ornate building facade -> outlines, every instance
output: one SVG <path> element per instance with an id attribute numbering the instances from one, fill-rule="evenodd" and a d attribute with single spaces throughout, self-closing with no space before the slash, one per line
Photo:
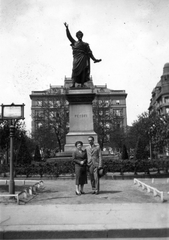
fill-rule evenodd
<path id="1" fill-rule="evenodd" d="M 169 63 L 166 63 L 163 68 L 163 75 L 162 75 L 160 80 L 155 87 L 152 92 L 152 96 L 150 102 L 149 111 L 150 113 L 154 111 L 158 112 L 161 115 L 169 114 Z"/>

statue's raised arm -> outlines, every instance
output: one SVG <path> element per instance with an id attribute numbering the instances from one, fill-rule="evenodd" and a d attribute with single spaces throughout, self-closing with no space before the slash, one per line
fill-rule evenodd
<path id="1" fill-rule="evenodd" d="M 68 24 L 65 22 L 64 24 L 66 28 L 68 28 Z"/>
<path id="2" fill-rule="evenodd" d="M 69 30 L 68 24 L 65 22 L 64 24 L 66 28 L 66 34 L 70 42 L 73 44 L 75 43 L 75 41 L 71 35 L 70 31 Z"/>

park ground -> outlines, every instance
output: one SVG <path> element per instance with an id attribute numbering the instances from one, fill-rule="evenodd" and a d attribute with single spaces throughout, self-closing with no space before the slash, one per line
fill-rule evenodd
<path id="1" fill-rule="evenodd" d="M 44 185 L 35 193 L 32 196 L 22 200 L 19 206 L 14 200 L 3 197 L 0 198 L 0 210 L 1 214 L 0 219 L 1 224 L 0 229 L 0 239 L 81 239 L 85 238 L 92 239 L 104 239 L 109 238 L 116 239 L 146 239 L 146 238 L 167 240 L 169 236 L 168 219 L 169 213 L 168 202 L 169 204 L 168 191 L 169 193 L 167 178 L 156 179 L 152 183 L 152 179 L 143 178 L 140 180 L 148 184 L 165 192 L 165 202 L 161 201 L 159 196 L 154 197 L 153 193 L 149 193 L 134 183 L 133 179 L 128 179 L 118 180 L 102 178 L 100 183 L 101 187 L 100 195 L 93 195 L 91 189 L 90 180 L 85 186 L 85 194 L 80 196 L 75 195 L 75 179 L 63 177 L 57 179 L 28 179 L 16 181 L 16 192 L 19 192 L 37 182 L 43 180 Z M 2 181 L 0 181 L 0 195 L 4 194 L 8 192 L 8 186 Z"/>
<path id="2" fill-rule="evenodd" d="M 23 200 L 23 204 L 33 205 L 44 204 L 42 205 L 51 204 L 79 204 L 102 203 L 157 203 L 161 201 L 159 196 L 154 197 L 153 193 L 149 193 L 134 183 L 133 179 L 115 180 L 102 178 L 100 181 L 100 195 L 93 195 L 91 189 L 90 180 L 88 180 L 88 184 L 84 186 L 85 194 L 78 197 L 75 193 L 75 178 L 65 178 L 52 179 L 42 179 L 44 186 L 41 188 L 30 198 Z M 169 184 L 166 178 L 160 178 L 152 180 L 153 179 L 143 178 L 141 181 L 147 184 L 152 187 L 156 188 L 160 191 L 164 191 L 164 204 L 169 203 Z M 18 193 L 39 181 L 38 179 L 34 180 L 30 179 L 26 179 L 23 186 L 23 179 L 18 179 L 15 183 L 15 192 Z M 4 182 L 0 180 L 0 191 L 1 195 L 8 193 L 8 185 L 4 184 Z M 5 197 L 0 197 L 0 204 L 11 204 L 15 202 Z"/>

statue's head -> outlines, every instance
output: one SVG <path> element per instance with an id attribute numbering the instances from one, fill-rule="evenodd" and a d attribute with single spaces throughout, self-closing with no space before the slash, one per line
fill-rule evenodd
<path id="1" fill-rule="evenodd" d="M 77 36 L 78 40 L 82 40 L 83 34 L 81 31 L 79 31 L 76 33 L 76 38 Z"/>

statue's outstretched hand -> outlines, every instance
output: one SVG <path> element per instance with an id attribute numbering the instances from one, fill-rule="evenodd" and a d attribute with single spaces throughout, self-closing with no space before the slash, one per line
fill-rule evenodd
<path id="1" fill-rule="evenodd" d="M 68 28 L 68 24 L 65 22 L 64 24 L 66 28 Z"/>
<path id="2" fill-rule="evenodd" d="M 97 59 L 93 62 L 96 63 L 102 61 L 101 59 Z"/>

